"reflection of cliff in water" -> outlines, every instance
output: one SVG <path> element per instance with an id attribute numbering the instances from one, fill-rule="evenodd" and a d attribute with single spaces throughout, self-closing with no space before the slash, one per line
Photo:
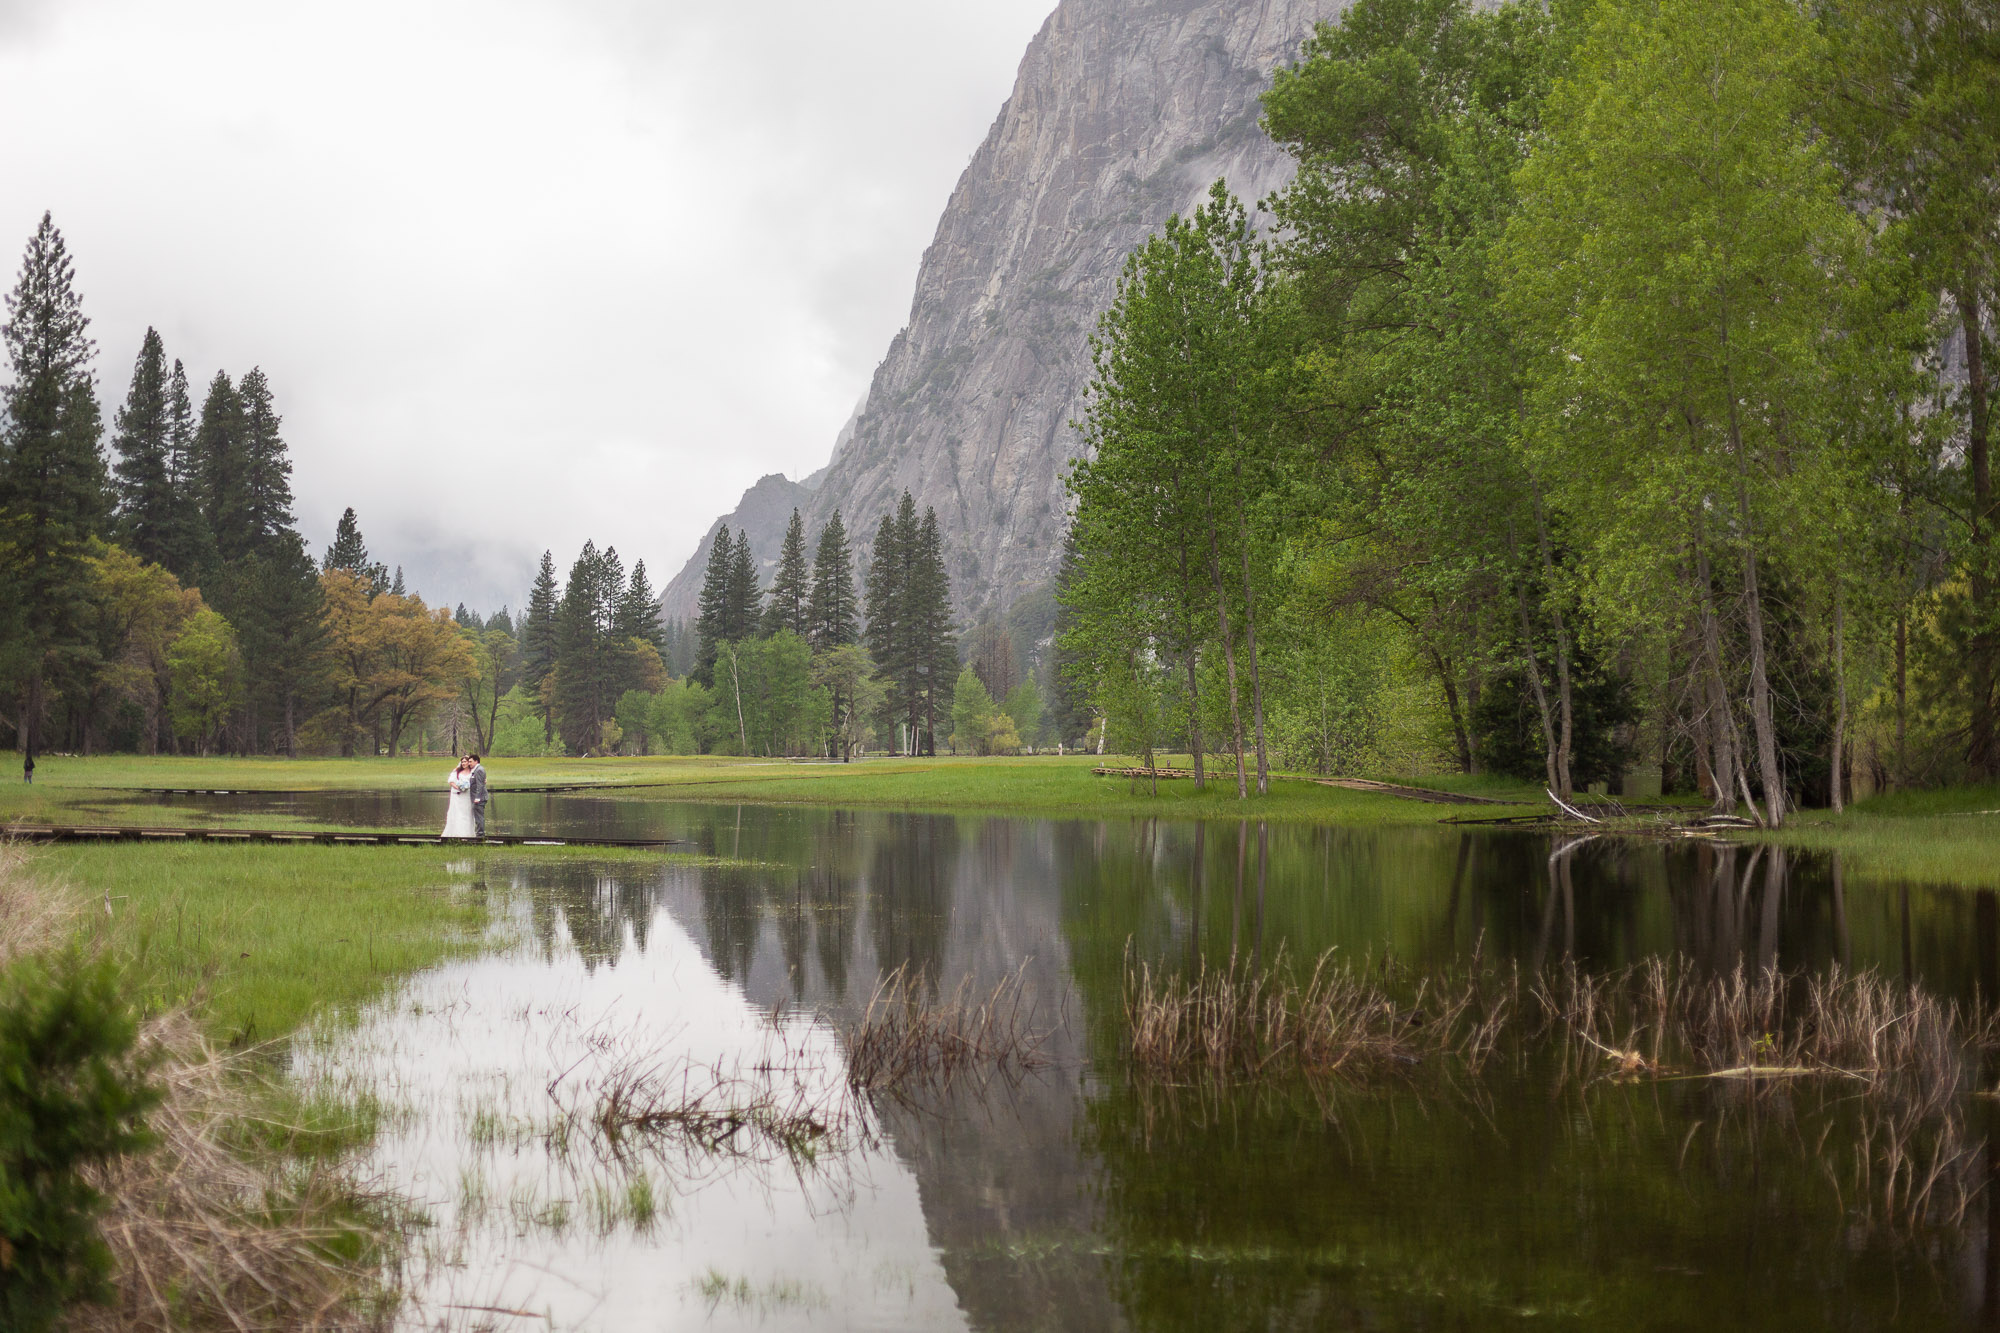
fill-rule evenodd
<path id="1" fill-rule="evenodd" d="M 961 1303 L 975 1327 L 1111 1328 L 1120 1322 L 1100 1265 L 1021 1264 L 1015 1255 L 1051 1236 L 1076 1237 L 1095 1231 L 1099 1213 L 1075 1133 L 1081 1108 L 1075 1078 L 1083 1057 L 1076 1033 L 1057 1026 L 1069 983 L 1069 959 L 1061 919 L 1063 881 L 1054 826 L 1040 822 L 825 813 L 807 860 L 755 871 L 703 870 L 695 877 L 671 879 L 664 902 L 718 968 L 760 1006 L 801 1005 L 850 1016 L 864 1010 L 879 978 L 901 966 L 922 972 L 938 992 L 986 991 L 1019 968 L 1038 1008 L 1036 1026 L 1051 1029 L 1051 1069 L 1010 1089 L 960 1089 L 915 1106 L 884 1099 L 882 1109 L 891 1144 L 918 1180 L 929 1234 Z"/>

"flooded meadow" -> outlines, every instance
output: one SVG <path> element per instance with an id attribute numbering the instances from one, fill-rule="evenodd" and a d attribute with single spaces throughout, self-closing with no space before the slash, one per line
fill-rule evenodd
<path id="1" fill-rule="evenodd" d="M 1863 880 L 1830 859 L 1766 849 L 1436 827 L 1381 829 L 958 817 L 661 802 L 636 794 L 500 797 L 499 828 L 678 840 L 685 858 L 604 860 L 472 851 L 452 867 L 456 889 L 488 904 L 488 948 L 418 975 L 357 1017 L 316 1027 L 293 1043 L 292 1074 L 317 1093 L 374 1109 L 369 1169 L 409 1204 L 406 1321 L 411 1328 L 1420 1329 L 1535 1325 L 1873 1329 L 1993 1327 L 2000 1302 L 1994 1039 L 1986 998 L 2000 993 L 2000 904 L 1993 893 Z M 1014 1055 L 887 1079 L 855 1065 L 886 980 L 926 1014 L 1005 996 Z M 1293 979 L 1295 999 L 1235 1014 L 1252 1035 L 1224 1060 L 1151 1061 L 1137 1020 L 1149 996 L 1194 994 L 1217 977 Z M 274 812 L 371 825 L 425 825 L 427 796 L 260 797 Z M 1332 977 L 1357 1039 L 1310 1060 L 1304 1036 L 1272 1037 Z"/>

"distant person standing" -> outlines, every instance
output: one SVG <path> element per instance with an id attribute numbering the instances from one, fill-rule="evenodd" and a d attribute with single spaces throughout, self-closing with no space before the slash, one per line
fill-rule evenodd
<path id="1" fill-rule="evenodd" d="M 24 760 L 23 765 L 24 783 L 32 785 L 35 766 L 35 758 L 32 748 L 24 749 Z"/>
<path id="2" fill-rule="evenodd" d="M 486 815 L 489 796 L 487 773 L 479 755 L 475 753 L 469 756 L 473 766 L 470 773 L 470 788 L 476 837 L 484 838 L 486 830 Z"/>

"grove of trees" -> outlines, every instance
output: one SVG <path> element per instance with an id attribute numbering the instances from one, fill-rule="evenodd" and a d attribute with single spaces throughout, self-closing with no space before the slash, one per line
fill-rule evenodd
<path id="1" fill-rule="evenodd" d="M 1277 75 L 1264 100 L 1265 128 L 1298 162 L 1261 235 L 1224 185 L 1133 254 L 1098 331 L 1085 456 L 1069 478 L 1077 512 L 1062 581 L 1064 679 L 1106 717 L 1115 746 L 1224 756 L 1239 794 L 1263 786 L 1270 767 L 1493 770 L 1535 779 L 1560 795 L 1641 772 L 1777 823 L 1797 804 L 1843 804 L 1858 778 L 1872 788 L 2000 777 L 2000 632 L 1986 374 L 2000 233 L 2000 29 L 1990 7 L 1883 0 L 1625 0 L 1477 8 L 1464 0 L 1360 0 Z"/>

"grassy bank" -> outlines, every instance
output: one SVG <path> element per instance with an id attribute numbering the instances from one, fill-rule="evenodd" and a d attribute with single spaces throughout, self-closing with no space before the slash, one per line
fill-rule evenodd
<path id="1" fill-rule="evenodd" d="M 1298 776 L 1275 777 L 1270 795 L 1237 801 L 1232 771 L 1216 772 L 1203 792 L 1186 778 L 1151 782 L 1092 774 L 1101 761 L 1090 756 L 981 758 L 942 756 L 933 758 L 872 758 L 846 764 L 718 757 L 495 760 L 488 765 L 498 800 L 511 788 L 585 785 L 614 797 L 730 803 L 813 804 L 946 812 L 981 812 L 1104 817 L 1251 818 L 1295 822 L 1414 824 L 1433 823 L 1453 808 L 1325 786 Z M 38 769 L 35 787 L 0 782 L 0 820 L 138 822 L 186 822 L 196 816 L 166 807 L 125 805 L 108 789 L 217 788 L 259 791 L 426 790 L 442 787 L 447 762 L 439 759 L 268 759 L 109 756 L 49 759 Z M 1525 809 L 1544 804 L 1532 786 L 1488 778 L 1426 784 L 1521 803 Z"/>
<path id="2" fill-rule="evenodd" d="M 150 1011 L 187 1007 L 216 1039 L 233 1045 L 285 1036 L 320 1009 L 349 1008 L 375 997 L 396 979 L 474 945 L 486 920 L 484 896 L 473 877 L 453 873 L 448 863 L 468 859 L 463 851 L 440 848 L 83 844 L 38 850 L 31 862 L 36 873 L 90 901 L 89 920 L 123 962 L 135 992 Z"/>
<path id="3" fill-rule="evenodd" d="M 1855 804 L 1838 815 L 1829 810 L 1798 811 L 1779 831 L 1757 835 L 1764 842 L 1807 850 L 1840 853 L 1844 869 L 1868 877 L 1982 889 L 2000 889 L 2000 784 L 1982 784 L 1927 791 L 1890 792 Z"/>

